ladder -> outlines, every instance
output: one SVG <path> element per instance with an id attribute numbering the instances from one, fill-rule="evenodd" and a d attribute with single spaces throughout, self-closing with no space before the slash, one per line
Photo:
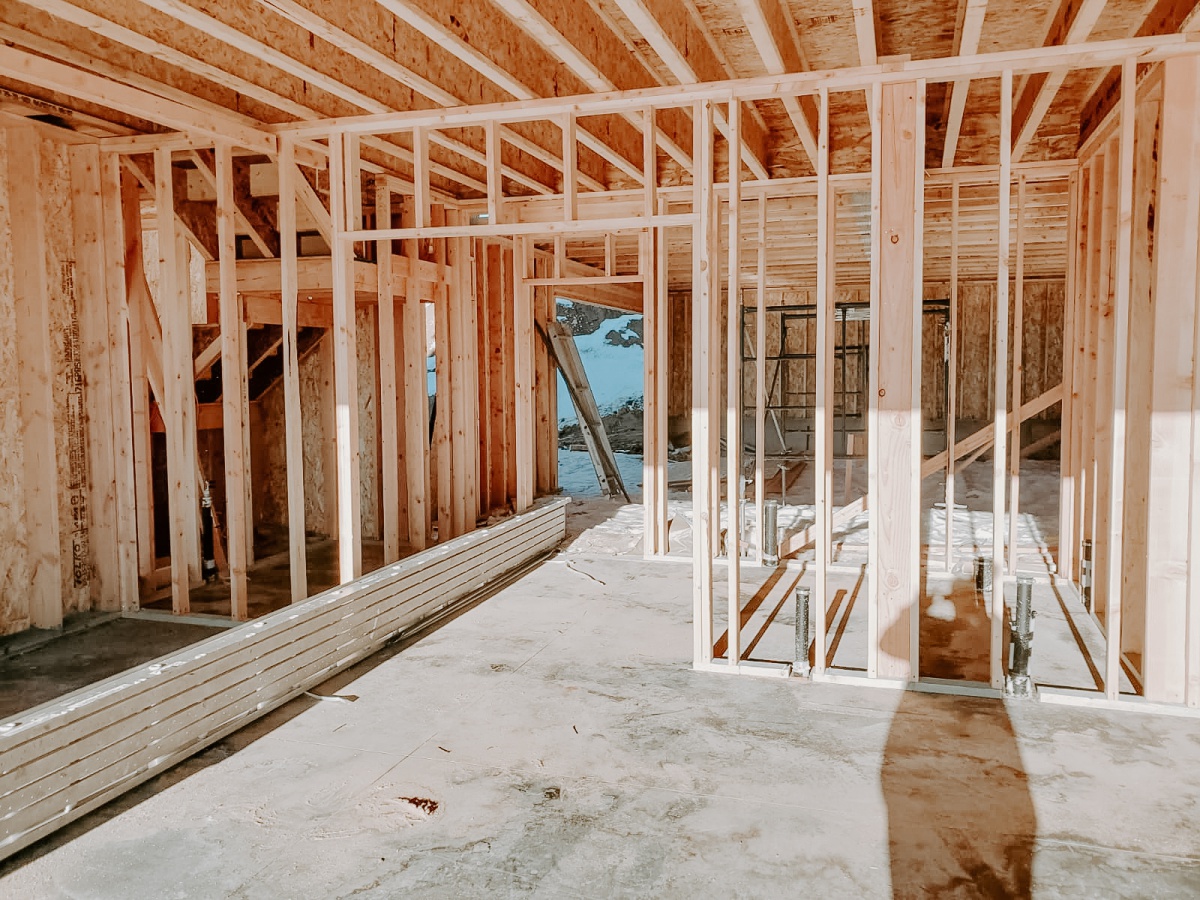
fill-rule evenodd
<path id="1" fill-rule="evenodd" d="M 631 501 L 622 479 L 572 333 L 566 325 L 555 320 L 545 323 L 537 323 L 537 329 L 562 374 L 577 415 L 581 430 L 599 481 L 602 492 L 611 497 L 623 496 L 627 503 Z"/>

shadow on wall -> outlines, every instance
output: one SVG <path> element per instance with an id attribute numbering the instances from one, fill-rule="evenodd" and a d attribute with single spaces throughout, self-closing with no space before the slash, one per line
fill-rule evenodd
<path id="1" fill-rule="evenodd" d="M 1022 898 L 1031 897 L 1031 873 L 1036 817 L 1016 737 L 1004 703 L 993 700 L 906 692 L 902 693 L 885 747 L 880 777 L 887 810 L 893 896 L 899 898 L 955 897 Z"/>

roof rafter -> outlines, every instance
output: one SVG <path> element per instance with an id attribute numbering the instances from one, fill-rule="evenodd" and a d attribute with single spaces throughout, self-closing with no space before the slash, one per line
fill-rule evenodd
<path id="1" fill-rule="evenodd" d="M 204 47 L 197 47 L 194 55 L 159 41 L 116 21 L 105 18 L 76 0 L 36 0 L 41 10 L 66 23 L 84 29 L 102 38 L 163 62 L 301 120 L 313 121 L 329 114 L 284 95 L 278 77 L 273 88 L 265 87 L 246 77 L 228 72 L 203 58 Z M 60 58 L 178 101 L 229 115 L 248 125 L 255 124 L 250 118 L 195 97 L 174 89 L 164 82 L 155 86 L 154 81 L 108 66 L 98 69 L 90 59 L 79 58 L 73 53 Z M 486 190 L 484 183 L 441 163 L 431 161 L 430 172 L 475 190 Z M 414 156 L 410 150 L 377 138 L 369 138 L 363 143 L 380 154 L 411 164 Z M 482 161 L 482 153 L 448 140 L 448 149 L 476 162 Z M 27 46 L 39 51 L 39 39 L 35 38 Z M 550 188 L 534 181 L 543 193 L 548 193 Z"/>
<path id="2" fill-rule="evenodd" d="M 212 2 L 206 3 L 203 10 L 181 0 L 154 0 L 155 8 L 183 23 L 205 32 L 235 48 L 258 56 L 278 68 L 370 113 L 394 111 L 393 107 L 356 87 L 317 69 L 295 56 L 280 49 L 275 42 L 269 43 L 239 29 L 216 15 L 212 10 L 217 4 Z M 518 169 L 505 164 L 504 175 L 538 192 L 544 192 L 550 187 L 544 179 L 534 179 Z M 443 146 L 471 159 L 469 146 L 442 136 Z M 408 83 L 397 82 L 416 94 L 420 93 Z M 420 108 L 426 104 L 413 102 L 412 107 Z"/>
<path id="3" fill-rule="evenodd" d="M 0 46 L 0 75 L 59 92 L 109 108 L 130 112 L 168 128 L 212 139 L 231 142 L 243 147 L 269 153 L 275 153 L 276 139 L 269 133 L 248 127 L 237 119 L 210 111 L 204 112 L 127 85 L 7 46 Z"/>
<path id="4" fill-rule="evenodd" d="M 779 0 L 736 0 L 757 50 L 769 74 L 784 74 L 788 72 L 806 71 L 810 68 L 797 42 L 790 16 Z M 811 97 L 785 99 L 784 105 L 810 160 L 815 163 L 816 157 L 817 113 Z"/>
<path id="5" fill-rule="evenodd" d="M 254 0 L 341 50 L 372 65 L 379 71 L 436 105 L 455 106 L 463 104 L 461 98 L 401 63 L 330 17 L 338 14 L 338 6 L 329 7 L 322 16 L 295 0 Z M 552 168 L 562 169 L 558 157 L 527 138 L 509 129 L 502 129 L 507 142 Z M 486 156 L 483 151 L 439 132 L 430 133 L 430 142 L 480 165 L 486 165 Z M 546 192 L 545 182 L 535 181 L 512 165 L 502 166 L 502 173 L 514 181 L 540 193 Z M 486 191 L 486 185 L 473 179 L 472 187 Z M 412 162 L 411 153 L 405 161 Z"/>
<path id="6" fill-rule="evenodd" d="M 942 166 L 948 168 L 953 166 L 970 87 L 970 79 L 963 79 L 948 84 L 948 108 L 943 149 Z M 966 0 L 958 36 L 955 56 L 973 55 L 977 53 L 987 9 L 988 0 Z"/>
<path id="7" fill-rule="evenodd" d="M 1200 2 L 1196 0 L 1160 0 L 1150 10 L 1136 33 L 1136 37 L 1194 31 L 1200 26 Z M 1115 106 L 1119 98 L 1120 86 L 1120 67 L 1113 67 L 1098 78 L 1085 103 L 1080 116 L 1080 142 L 1081 146 Z"/>
<path id="8" fill-rule="evenodd" d="M 1013 108 L 1013 126 L 1014 140 L 1011 161 L 1017 162 L 1034 137 L 1066 77 L 1066 72 L 1036 73 L 1026 79 Z M 1043 46 L 1078 43 L 1087 39 L 1109 0 L 1062 0 L 1061 5 L 1049 24 Z"/>
<path id="9" fill-rule="evenodd" d="M 877 26 L 873 0 L 852 0 L 853 9 L 855 20 L 855 29 L 861 66 L 872 66 L 878 63 L 878 51 Z"/>
<path id="10" fill-rule="evenodd" d="M 622 41 L 587 2 L 566 5 L 559 0 L 492 0 L 495 4 L 560 61 L 593 92 L 599 93 L 655 86 L 657 82 L 652 72 L 641 64 L 631 65 L 629 54 Z M 659 113 L 658 145 L 682 167 L 691 168 L 691 127 L 687 117 L 677 110 L 671 109 Z M 641 117 L 631 114 L 627 119 L 639 129 L 642 125 Z"/>
<path id="11" fill-rule="evenodd" d="M 677 0 L 614 0 L 617 6 L 647 41 L 680 84 L 690 84 L 728 80 L 731 75 L 712 51 L 707 36 L 701 33 L 689 10 L 680 6 Z M 768 178 L 766 130 L 754 116 L 744 116 L 741 123 L 742 139 L 741 159 L 758 178 Z M 723 115 L 718 117 L 718 128 L 727 133 L 727 124 Z"/>
<path id="12" fill-rule="evenodd" d="M 465 63 L 516 99 L 532 99 L 539 96 L 585 92 L 587 85 L 581 81 L 568 85 L 566 92 L 555 89 L 560 75 L 553 70 L 560 63 L 547 51 L 530 43 L 518 26 L 505 16 L 502 11 L 483 0 L 457 0 L 452 16 L 443 4 L 431 3 L 426 0 L 374 0 L 402 22 Z M 617 125 L 615 119 L 579 127 L 578 136 L 580 143 L 636 180 L 641 180 L 640 154 L 641 144 L 635 132 L 626 125 Z M 489 35 L 488 53 L 461 37 L 455 30 L 478 27 Z M 511 53 L 511 59 L 494 59 Z"/>

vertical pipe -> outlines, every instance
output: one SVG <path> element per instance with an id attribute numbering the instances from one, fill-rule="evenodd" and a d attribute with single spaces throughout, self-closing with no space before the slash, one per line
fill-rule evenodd
<path id="1" fill-rule="evenodd" d="M 797 586 L 795 590 L 796 611 L 795 626 L 795 651 L 793 667 L 793 675 L 808 676 L 811 672 L 809 649 L 810 615 L 811 589 L 806 586 Z"/>

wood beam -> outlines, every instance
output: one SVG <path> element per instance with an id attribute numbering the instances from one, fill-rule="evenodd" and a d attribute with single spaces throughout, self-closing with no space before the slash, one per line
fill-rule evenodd
<path id="1" fill-rule="evenodd" d="M 970 87 L 970 79 L 961 79 L 952 82 L 947 86 L 948 104 L 942 160 L 942 166 L 946 168 L 953 167 Z M 955 56 L 976 55 L 989 0 L 967 0 L 958 37 Z"/>
<path id="2" fill-rule="evenodd" d="M 1023 153 L 1035 136 L 1058 91 L 1066 77 L 1067 72 L 1033 73 L 1026 79 L 1020 95 L 1015 102 L 1013 116 L 1013 129 L 1016 136 L 1012 151 L 1014 163 L 1019 161 Z M 1063 0 L 1057 13 L 1051 20 L 1043 43 L 1045 47 L 1084 42 L 1091 32 L 1109 0 Z"/>
<path id="3" fill-rule="evenodd" d="M 878 49 L 877 26 L 873 0 L 852 0 L 856 37 L 860 62 L 860 66 L 873 66 L 878 64 Z"/>
<path id="4" fill-rule="evenodd" d="M 729 519 L 726 535 L 727 585 L 727 663 L 734 671 L 741 663 L 741 583 L 740 568 L 742 539 L 740 510 L 741 506 L 741 475 L 743 451 L 741 394 L 742 388 L 742 342 L 734 336 L 739 334 L 742 305 L 740 286 L 741 260 L 740 209 L 741 205 L 741 166 L 731 164 L 728 170 L 727 261 L 726 360 L 726 494 Z M 739 142 L 741 127 L 741 106 L 731 102 L 728 113 L 731 142 Z"/>
<path id="5" fill-rule="evenodd" d="M 402 380 L 403 408 L 407 411 L 403 435 L 408 519 L 406 524 L 409 545 L 415 550 L 424 549 L 430 532 L 431 512 L 429 501 L 429 485 L 430 481 L 428 396 L 426 367 L 428 352 L 426 325 L 426 307 L 421 303 L 420 284 L 414 277 L 406 282 L 400 314 L 402 335 L 403 369 L 397 376 Z M 410 224 L 416 219 L 412 199 L 406 197 L 401 210 L 401 224 Z M 409 241 L 402 244 L 402 249 L 410 263 L 418 260 L 418 241 Z"/>
<path id="6" fill-rule="evenodd" d="M 770 75 L 809 70 L 809 66 L 799 45 L 792 16 L 780 0 L 738 0 L 738 6 L 764 65 Z M 784 105 L 810 160 L 816 162 L 818 124 L 816 120 L 817 113 L 811 97 L 785 98 Z"/>
<path id="7" fill-rule="evenodd" d="M 357 336 L 353 279 L 353 245 L 341 237 L 346 230 L 360 223 L 361 217 L 357 203 L 356 180 L 358 176 L 357 144 L 353 137 L 334 137 L 331 141 L 331 210 L 334 227 L 334 243 L 332 249 L 333 279 L 333 317 L 335 433 L 338 558 L 339 583 L 346 583 L 359 577 L 362 572 L 361 539 L 362 534 L 358 411 Z"/>
<path id="8" fill-rule="evenodd" d="M 283 315 L 283 379 L 285 427 L 285 462 L 287 473 L 288 531 L 289 539 L 289 578 L 292 602 L 297 603 L 308 596 L 305 515 L 302 411 L 299 374 L 297 306 L 298 300 L 296 228 L 296 174 L 292 142 L 283 140 L 280 147 L 279 168 L 279 198 L 281 293 L 281 304 Z"/>
<path id="9" fill-rule="evenodd" d="M 535 440 L 534 403 L 534 324 L 533 289 L 524 282 L 533 275 L 532 241 L 518 237 L 515 245 L 514 258 L 515 274 L 514 305 L 513 364 L 515 399 L 514 412 L 516 424 L 514 450 L 516 457 L 516 513 L 524 512 L 532 505 L 534 494 L 534 462 Z"/>
<path id="10" fill-rule="evenodd" d="M 1117 231 L 1115 249 L 1113 298 L 1114 320 L 1110 465 L 1108 470 L 1110 513 L 1107 547 L 1107 571 L 1100 574 L 1108 580 L 1108 590 L 1105 623 L 1106 640 L 1105 693 L 1109 700 L 1118 700 L 1120 692 L 1124 574 L 1123 554 L 1125 497 L 1129 340 L 1131 286 L 1134 167 L 1134 146 L 1136 122 L 1136 61 L 1129 59 L 1122 68 L 1117 211 Z M 1188 96 L 1194 99 L 1194 77 Z"/>
<path id="11" fill-rule="evenodd" d="M 1196 0 L 1159 0 L 1148 13 L 1134 37 L 1144 37 L 1192 31 L 1196 29 L 1200 5 Z M 1113 67 L 1108 70 L 1088 97 L 1080 114 L 1080 148 L 1088 139 L 1115 108 L 1120 96 L 1120 67 Z"/>
<path id="12" fill-rule="evenodd" d="M 1187 653 L 1189 627 L 1197 616 L 1198 583 L 1194 548 L 1198 526 L 1194 517 L 1188 526 L 1197 486 L 1195 469 L 1200 450 L 1193 441 L 1194 416 L 1189 414 L 1195 399 L 1195 332 L 1200 323 L 1196 303 L 1200 282 L 1196 252 L 1197 235 L 1200 231 L 1200 160 L 1195 151 L 1200 138 L 1200 65 L 1190 58 L 1164 67 L 1159 171 L 1155 203 L 1153 266 L 1153 365 L 1151 371 L 1151 414 L 1149 432 L 1139 440 L 1148 457 L 1147 582 L 1144 588 L 1146 648 L 1142 670 L 1147 700 L 1197 705 L 1196 677 Z"/>
<path id="13" fill-rule="evenodd" d="M 1004 590 L 1005 537 L 1004 528 L 1006 486 L 1005 477 L 1006 443 L 1008 429 L 1007 394 L 1008 386 L 1009 297 L 1012 116 L 1013 110 L 1013 73 L 1006 69 L 1001 79 L 999 152 L 1000 160 L 1000 175 L 998 187 L 997 267 L 996 316 L 993 369 L 994 399 L 993 513 L 992 518 L 992 592 L 990 618 L 989 680 L 992 688 L 1003 688 L 1004 668 L 1002 649 L 1005 605 Z"/>
<path id="14" fill-rule="evenodd" d="M 134 421 L 132 397 L 132 364 L 130 314 L 122 189 L 122 171 L 116 155 L 100 154 L 100 181 L 102 214 L 101 239 L 104 244 L 108 305 L 111 417 L 115 450 L 116 534 L 118 553 L 118 578 L 121 610 L 132 610 L 138 607 L 138 535 Z"/>
<path id="15" fill-rule="evenodd" d="M 523 28 L 544 48 L 558 59 L 593 92 L 600 93 L 656 86 L 658 82 L 653 72 L 637 57 L 632 57 L 623 42 L 589 3 L 564 4 L 559 0 L 492 0 L 495 4 Z M 667 109 L 659 113 L 657 141 L 661 148 L 685 169 L 691 169 L 690 123 L 680 109 Z M 641 127 L 630 114 L 629 120 Z"/>
<path id="16" fill-rule="evenodd" d="M 692 84 L 727 80 L 731 75 L 712 50 L 707 37 L 687 10 L 676 0 L 613 0 L 616 4 L 647 41 L 679 84 Z M 767 139 L 765 127 L 752 115 L 743 117 L 741 156 L 743 161 L 758 178 L 767 178 Z M 723 132 L 728 127 L 723 115 L 716 115 L 714 121 Z"/>
<path id="17" fill-rule="evenodd" d="M 249 619 L 248 584 L 247 571 L 252 511 L 246 507 L 247 469 L 244 454 L 244 436 L 249 424 L 246 391 L 247 374 L 241 297 L 237 290 L 233 159 L 230 145 L 224 144 L 215 148 L 214 171 L 217 193 L 217 225 L 219 240 L 220 295 L 219 299 L 221 338 L 223 432 L 226 514 L 224 520 L 231 595 L 231 617 L 236 620 Z"/>
<path id="18" fill-rule="evenodd" d="M 666 86 L 584 98 L 554 98 L 451 109 L 423 110 L 274 126 L 273 131 L 299 138 L 323 138 L 332 133 L 379 134 L 422 126 L 437 128 L 482 127 L 487 121 L 508 122 L 553 118 L 572 111 L 581 117 L 621 111 L 636 111 L 654 105 L 692 106 L 704 100 L 726 102 L 731 95 L 745 102 L 779 99 L 788 94 L 811 93 L 824 85 L 831 93 L 871 89 L 877 85 L 923 79 L 936 82 L 965 78 L 997 78 L 1006 70 L 1065 71 L 1120 63 L 1124 59 L 1134 55 L 1142 65 L 1197 53 L 1197 43 L 1184 34 L 1146 38 L 1134 38 L 1052 48 L 1039 48 L 981 54 L 971 57 L 895 61 L 886 66 L 852 68 L 740 79 L 714 83 Z M 841 182 L 849 178 L 862 181 L 861 176 L 836 176 Z M 1040 163 L 1060 171 L 1062 163 Z M 936 171 L 940 177 L 949 177 L 954 172 Z"/>
<path id="19" fill-rule="evenodd" d="M 233 199 L 235 220 L 240 229 L 248 234 L 255 245 L 266 258 L 274 258 L 279 256 L 279 235 L 274 224 L 250 195 L 248 170 L 244 161 L 234 160 L 234 190 Z M 195 150 L 189 154 L 197 170 L 212 190 L 220 196 L 215 170 L 215 153 L 210 150 Z"/>
<path id="20" fill-rule="evenodd" d="M 192 327 L 184 294 L 178 282 L 177 244 L 173 216 L 159 215 L 157 224 L 159 277 L 159 313 L 162 325 L 162 357 L 163 390 L 156 393 L 166 422 L 172 601 L 172 609 L 177 615 L 190 612 L 190 559 L 198 513 L 195 507 L 195 464 L 191 449 L 195 446 L 188 433 L 192 426 L 193 396 Z M 169 210 L 174 206 L 170 151 L 157 150 L 154 159 L 156 208 Z"/>
<path id="21" fill-rule="evenodd" d="M 213 204 L 187 200 L 185 190 L 186 174 L 171 167 L 172 195 L 174 200 L 175 228 L 180 229 L 191 245 L 197 249 L 206 261 L 216 260 L 218 250 Z M 155 194 L 156 188 L 153 164 L 148 156 L 122 156 L 122 163 L 148 193 Z"/>
<path id="22" fill-rule="evenodd" d="M 102 203 L 101 160 L 97 144 L 70 146 L 69 151 L 76 294 L 75 310 L 79 331 L 78 354 L 89 413 L 87 417 L 87 539 L 91 552 L 90 596 L 95 609 L 122 609 L 117 542 L 123 519 L 133 516 L 134 508 L 118 506 L 117 436 L 123 434 L 114 409 L 116 387 L 110 358 L 117 355 L 110 318 L 120 311 L 122 297 L 108 293 L 116 285 L 123 295 L 124 283 L 107 272 L 105 221 Z M 123 273 L 123 250 L 119 228 L 115 240 Z M 77 588 L 81 569 L 75 568 Z M 73 543 L 73 553 L 82 549 Z"/>
<path id="23" fill-rule="evenodd" d="M 403 65 L 396 57 L 397 47 L 407 45 L 420 48 L 423 42 L 419 38 L 405 42 L 400 37 L 390 46 L 378 42 L 378 35 L 388 30 L 380 28 L 378 33 L 358 27 L 358 18 L 341 14 L 337 8 L 322 3 L 319 13 L 298 0 L 256 0 L 334 47 L 367 64 L 426 100 L 409 106 L 425 106 L 429 102 L 443 106 L 459 106 L 468 101 L 496 101 L 504 98 L 498 93 L 483 93 L 468 80 L 456 85 L 457 92 L 446 89 L 417 70 L 415 64 Z M 506 128 L 503 132 L 507 141 L 542 164 L 554 168 L 562 168 L 558 158 L 548 147 L 555 144 L 548 134 L 539 140 Z M 345 85 L 338 94 L 336 78 L 316 73 L 321 86 L 371 112 L 385 103 Z M 446 149 L 478 164 L 485 164 L 484 155 L 474 146 L 445 134 L 437 134 L 434 141 Z M 505 164 L 504 173 L 514 181 L 538 193 L 550 192 L 549 181 L 542 176 L 532 177 L 520 167 Z M 601 183 L 593 178 L 588 184 L 598 189 Z M 438 173 L 452 177 L 453 169 Z M 307 81 L 312 77 L 299 73 Z M 455 62 L 468 62 L 452 57 Z M 302 65 L 293 61 L 290 66 Z M 414 53 L 414 61 L 421 54 Z"/>
<path id="24" fill-rule="evenodd" d="M 8 46 L 0 46 L 0 75 L 123 112 L 131 113 L 168 128 L 209 139 L 234 141 L 241 146 L 267 153 L 275 153 L 276 137 L 268 132 L 249 127 L 230 116 L 223 116 L 211 111 L 201 111 L 133 87 Z"/>
<path id="25" fill-rule="evenodd" d="M 876 183 L 872 235 L 873 257 L 877 257 L 878 284 L 872 283 L 868 468 L 873 521 L 870 537 L 871 604 L 868 672 L 874 677 L 914 680 L 918 677 L 918 633 L 920 590 L 920 554 L 921 384 L 920 371 L 924 171 L 925 82 L 886 84 L 874 97 L 874 179 Z"/>
<path id="26" fill-rule="evenodd" d="M 714 304 L 711 260 L 715 258 L 715 193 L 713 188 L 714 114 L 712 101 L 699 101 L 693 111 L 695 172 L 693 205 L 695 221 L 692 231 L 692 321 L 691 336 L 692 380 L 691 429 L 693 449 L 692 459 L 693 615 L 693 666 L 698 669 L 711 664 L 714 651 L 713 508 L 718 498 L 714 497 L 712 439 L 712 407 L 715 400 L 711 388 L 713 364 L 711 338 Z"/>
<path id="27" fill-rule="evenodd" d="M 439 0 L 375 0 L 382 6 L 421 35 L 470 67 L 516 99 L 525 100 L 540 96 L 568 95 L 587 92 L 588 85 L 568 71 L 562 71 L 561 64 L 544 48 L 529 41 L 518 26 L 487 0 L 460 0 L 451 8 Z M 640 180 L 639 143 L 636 132 L 624 119 L 606 117 L 592 122 L 580 132 L 580 142 L 601 158 L 636 180 Z M 585 172 L 600 183 L 604 171 L 594 165 L 595 159 L 581 159 Z M 477 34 L 489 35 L 486 41 L 470 40 Z"/>
<path id="28" fill-rule="evenodd" d="M 384 547 L 384 565 L 400 559 L 401 532 L 407 529 L 407 511 L 401 499 L 402 491 L 400 467 L 403 456 L 399 445 L 401 405 L 402 397 L 397 386 L 397 363 L 402 342 L 397 322 L 392 271 L 392 241 L 379 241 L 376 245 L 376 258 L 378 291 L 377 320 L 380 399 L 378 403 L 382 492 L 382 509 L 381 524 Z M 392 196 L 385 179 L 375 179 L 374 213 L 376 223 L 391 226 Z"/>

